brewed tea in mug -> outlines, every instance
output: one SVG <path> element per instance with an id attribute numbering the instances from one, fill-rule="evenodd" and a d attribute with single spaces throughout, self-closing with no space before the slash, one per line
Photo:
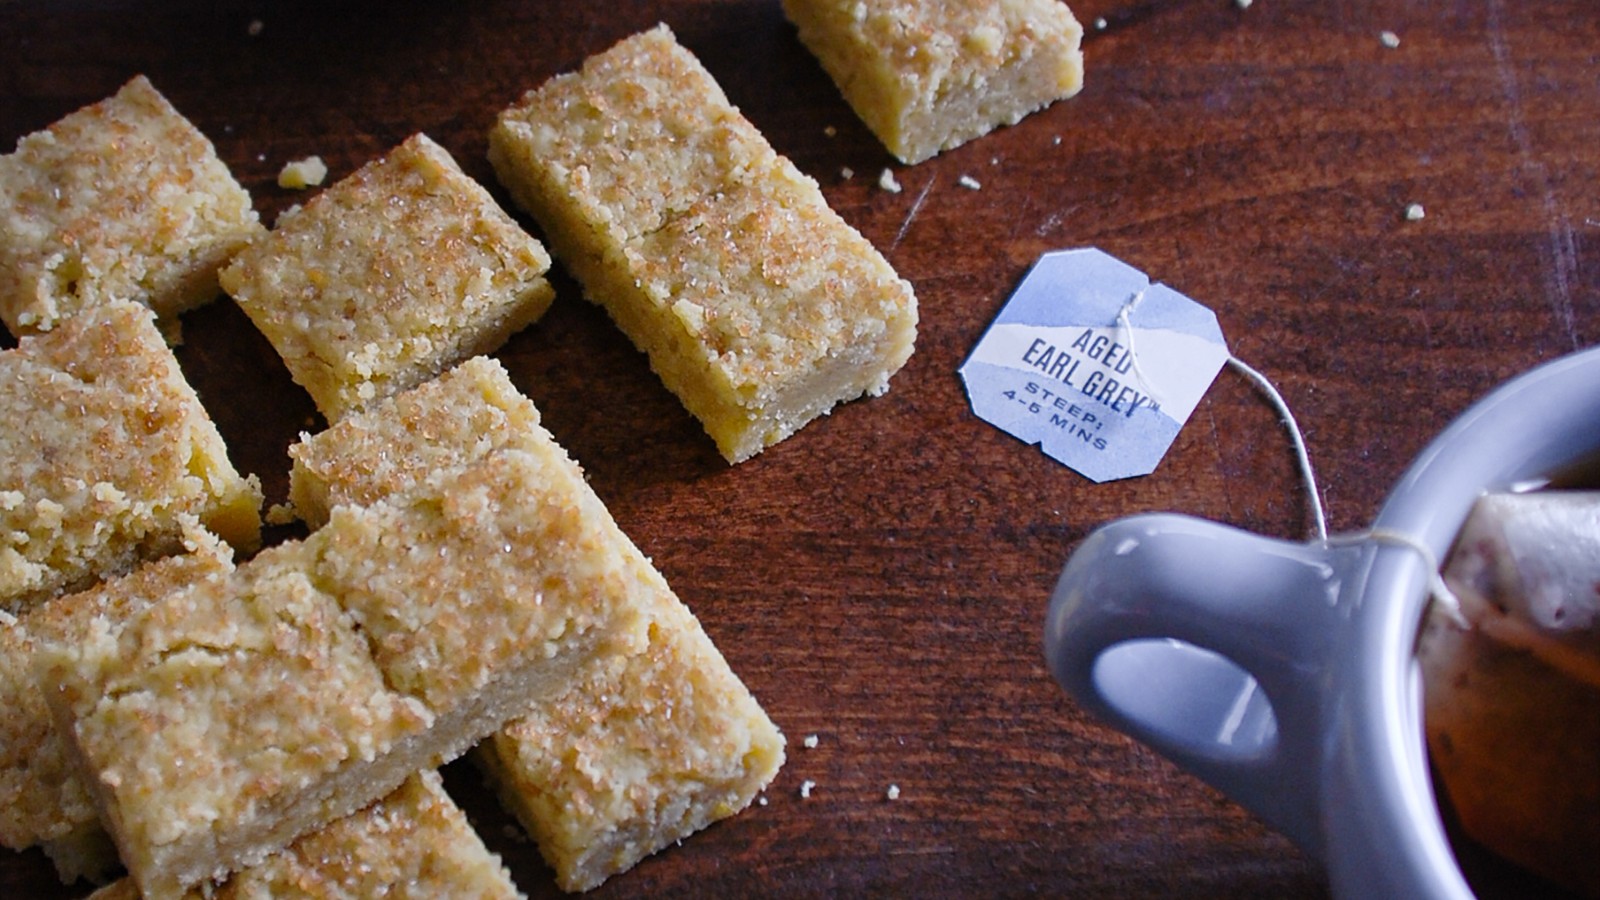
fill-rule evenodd
<path id="1" fill-rule="evenodd" d="M 1437 791 L 1462 871 L 1479 896 L 1550 896 L 1564 890 L 1580 897 L 1600 897 L 1600 491 L 1570 489 L 1596 472 L 1588 465 L 1532 492 L 1487 494 L 1477 502 L 1442 569 L 1459 609 L 1435 602 L 1417 643 L 1424 679 L 1424 720 Z"/>

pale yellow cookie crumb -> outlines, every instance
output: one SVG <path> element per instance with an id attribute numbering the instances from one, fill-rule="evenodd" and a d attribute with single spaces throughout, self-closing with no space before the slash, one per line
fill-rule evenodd
<path id="1" fill-rule="evenodd" d="M 322 184 L 328 173 L 328 168 L 320 156 L 313 155 L 302 159 L 287 163 L 279 173 L 277 182 L 280 187 L 287 189 L 301 190 Z"/>

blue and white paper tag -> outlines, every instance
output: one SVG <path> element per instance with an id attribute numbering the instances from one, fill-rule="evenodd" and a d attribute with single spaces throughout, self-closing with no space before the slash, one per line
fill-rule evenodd
<path id="1" fill-rule="evenodd" d="M 1097 249 L 1088 248 L 1047 253 L 1033 267 L 959 370 L 975 414 L 1098 483 L 1152 473 L 1230 355 L 1213 312 Z"/>

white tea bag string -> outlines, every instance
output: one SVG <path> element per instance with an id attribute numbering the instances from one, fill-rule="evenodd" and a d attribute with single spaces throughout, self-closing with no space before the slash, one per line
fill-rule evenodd
<path id="1" fill-rule="evenodd" d="M 1286 401 L 1272 383 L 1262 374 L 1230 352 L 1226 362 L 1255 383 L 1278 413 L 1289 432 L 1303 480 L 1306 487 L 1317 540 L 1324 542 L 1328 540 L 1326 518 L 1311 460 L 1300 428 Z M 1118 311 L 1116 321 L 1127 344 L 1133 370 L 1148 388 L 1152 397 L 1159 400 L 1159 386 L 1140 370 L 1139 360 L 1140 356 L 1135 345 L 1135 333 L 1131 323 L 1131 313 L 1145 297 L 1145 290 L 1141 289 L 1130 297 Z"/>
<path id="2" fill-rule="evenodd" d="M 1410 549 L 1422 557 L 1429 579 L 1429 593 L 1459 627 L 1468 627 L 1460 602 L 1443 577 L 1438 558 L 1427 544 L 1412 535 L 1387 529 L 1372 528 L 1362 532 L 1340 535 L 1330 538 L 1324 509 L 1314 470 L 1302 431 L 1287 402 L 1267 377 L 1230 352 L 1226 362 L 1258 387 L 1277 412 L 1289 433 L 1305 487 L 1312 516 L 1316 542 L 1329 546 L 1348 545 L 1368 540 Z M 1131 313 L 1144 298 L 1145 292 L 1142 288 L 1121 306 L 1117 315 L 1117 323 L 1127 344 L 1134 371 L 1158 400 L 1158 386 L 1140 370 Z"/>

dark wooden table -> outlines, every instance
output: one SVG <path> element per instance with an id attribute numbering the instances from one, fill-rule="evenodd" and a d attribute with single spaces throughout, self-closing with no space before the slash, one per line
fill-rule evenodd
<path id="1" fill-rule="evenodd" d="M 268 221 L 304 196 L 275 186 L 284 162 L 319 153 L 336 179 L 420 129 L 491 186 L 485 133 L 497 111 L 548 77 L 658 21 L 668 22 L 777 148 L 819 180 L 830 202 L 916 286 L 922 316 L 917 352 L 885 397 L 844 406 L 753 461 L 731 468 L 603 314 L 558 270 L 555 308 L 498 353 L 626 530 L 656 562 L 790 739 L 790 759 L 759 806 L 612 880 L 595 895 L 1317 896 L 1327 890 L 1316 863 L 1219 794 L 1084 714 L 1048 678 L 1040 629 L 1049 591 L 1065 557 L 1095 525 L 1139 511 L 1180 510 L 1283 538 L 1307 536 L 1310 516 L 1287 438 L 1257 389 L 1225 369 L 1153 476 L 1096 486 L 973 416 L 956 370 L 1032 261 L 1048 249 L 1096 245 L 1214 308 L 1235 353 L 1274 379 L 1303 424 L 1334 530 L 1362 528 L 1412 455 L 1459 411 L 1503 378 L 1596 340 L 1600 290 L 1600 5 L 1578 0 L 1263 0 L 1077 0 L 1089 67 L 1082 95 L 918 167 L 896 166 L 841 100 L 771 0 L 520 4 L 0 2 L 0 147 L 144 74 L 211 138 Z M 187 316 L 180 357 L 244 469 L 260 474 L 271 502 L 285 498 L 288 442 L 317 423 L 310 403 L 241 313 L 225 299 Z M 454 765 L 446 781 L 530 896 L 556 894 L 550 875 L 468 769 Z M 40 855 L 3 853 L 0 896 L 67 896 Z M 888 166 L 906 189 L 890 194 L 875 183 Z"/>

